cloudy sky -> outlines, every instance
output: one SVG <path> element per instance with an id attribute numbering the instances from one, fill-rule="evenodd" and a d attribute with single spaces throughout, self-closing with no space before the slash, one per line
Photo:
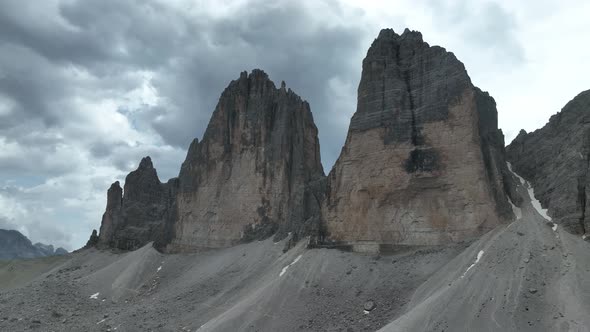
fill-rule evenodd
<path id="1" fill-rule="evenodd" d="M 75 249 L 84 244 L 93 228 L 98 228 L 106 202 L 106 188 L 135 168 L 142 156 L 151 155 L 162 181 L 177 175 L 191 138 L 201 137 L 222 89 L 242 71 L 262 67 L 276 83 L 284 80 L 290 88 L 309 101 L 320 132 L 323 164 L 327 174 L 342 147 L 350 117 L 354 111 L 362 58 L 381 28 L 389 27 L 401 33 L 405 27 L 421 31 L 427 43 L 444 46 L 464 62 L 474 84 L 491 93 L 497 101 L 501 126 L 509 142 L 522 127 L 528 131 L 544 126 L 549 117 L 580 92 L 590 88 L 590 45 L 586 42 L 590 27 L 590 2 L 569 0 L 508 1 L 434 0 L 364 1 L 340 0 L 279 1 L 125 0 L 46 0 L 40 1 L 4 0 L 0 2 L 0 228 L 18 229 L 31 239 Z"/>

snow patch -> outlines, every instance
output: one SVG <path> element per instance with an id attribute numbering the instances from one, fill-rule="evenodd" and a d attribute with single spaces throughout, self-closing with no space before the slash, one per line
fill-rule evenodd
<path id="1" fill-rule="evenodd" d="M 589 236 L 586 234 L 584 234 L 582 237 L 583 241 L 584 240 Z"/>
<path id="2" fill-rule="evenodd" d="M 509 171 L 519 179 L 521 183 L 522 184 L 526 187 L 531 200 L 531 202 L 536 211 L 545 219 L 551 222 L 552 218 L 548 216 L 547 211 L 547 209 L 543 209 L 541 204 L 536 198 L 534 194 L 534 189 L 529 182 L 525 180 L 520 176 L 512 170 L 512 166 L 508 161 L 507 164 Z M 513 210 L 514 212 L 514 208 L 513 206 Z"/>
<path id="3" fill-rule="evenodd" d="M 509 171 L 519 179 L 521 183 L 522 184 L 524 185 L 526 181 L 520 176 L 515 172 L 512 169 L 511 163 L 509 162 L 507 162 L 507 164 Z"/>
<path id="4" fill-rule="evenodd" d="M 516 217 L 516 220 L 518 220 L 522 218 L 522 212 L 521 208 L 518 207 L 514 205 L 512 201 L 509 198 L 508 200 L 512 208 L 512 210 Z"/>
<path id="5" fill-rule="evenodd" d="M 557 231 L 558 225 L 554 223 L 553 224 L 552 228 L 554 232 Z"/>
<path id="6" fill-rule="evenodd" d="M 106 321 L 106 317 L 105 319 L 103 319 L 100 321 L 96 323 L 98 325 Z"/>
<path id="7" fill-rule="evenodd" d="M 161 271 L 162 267 L 163 266 L 160 266 L 157 268 L 157 272 Z"/>
<path id="8" fill-rule="evenodd" d="M 98 299 L 98 297 L 100 293 L 98 292 L 96 293 L 91 295 L 90 298 L 91 299 Z"/>
<path id="9" fill-rule="evenodd" d="M 288 268 L 296 263 L 301 259 L 302 255 L 299 255 L 293 262 L 288 265 L 284 267 L 280 273 L 279 277 L 283 275 L 287 270 Z"/>
<path id="10" fill-rule="evenodd" d="M 539 200 L 535 197 L 534 193 L 534 189 L 530 184 L 529 182 L 526 182 L 526 186 L 531 200 L 531 202 L 536 211 L 545 219 L 549 221 L 553 220 L 552 219 L 547 213 L 547 209 L 543 209 L 541 204 Z"/>
<path id="11" fill-rule="evenodd" d="M 478 263 L 482 256 L 483 256 L 484 252 L 483 250 L 480 250 L 477 255 L 475 262 L 469 266 L 461 277 L 462 278 L 464 278 L 468 271 L 472 268 Z"/>
<path id="12" fill-rule="evenodd" d="M 364 314 L 367 315 L 371 312 L 368 311 L 366 310 L 363 310 Z"/>

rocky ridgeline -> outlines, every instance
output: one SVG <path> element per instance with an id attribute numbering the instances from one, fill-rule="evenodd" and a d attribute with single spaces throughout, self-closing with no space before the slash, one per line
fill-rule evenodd
<path id="1" fill-rule="evenodd" d="M 59 247 L 56 250 L 53 245 L 48 245 L 40 243 L 39 242 L 34 244 L 24 235 L 18 231 L 14 230 L 8 230 L 0 229 L 0 260 L 6 260 L 22 258 L 33 258 L 68 254 L 68 251 L 63 248 Z"/>
<path id="2" fill-rule="evenodd" d="M 352 119 L 345 146 L 327 180 L 322 168 L 316 127 L 308 104 L 282 83 L 278 89 L 261 69 L 242 74 L 224 90 L 202 140 L 192 141 L 178 177 L 164 184 L 160 182 L 149 158 L 144 158 L 137 170 L 129 174 L 125 182 L 124 194 L 118 182 L 111 185 L 99 235 L 93 233 L 88 246 L 134 249 L 151 241 L 160 249 L 171 251 L 191 251 L 201 248 L 224 247 L 273 235 L 278 240 L 291 234 L 293 242 L 307 235 L 318 245 L 361 245 L 438 244 L 459 241 L 479 235 L 514 217 L 507 196 L 517 203 L 512 176 L 506 167 L 503 136 L 497 125 L 497 112 L 493 98 L 472 85 L 462 63 L 444 49 L 424 42 L 420 33 L 407 30 L 401 36 L 389 29 L 382 31 L 367 53 L 358 92 L 358 108 Z"/>
<path id="3" fill-rule="evenodd" d="M 516 172 L 532 184 L 535 196 L 547 210 L 550 217 L 569 231 L 576 234 L 582 234 L 590 232 L 590 176 L 589 172 L 590 154 L 590 90 L 581 93 L 572 100 L 558 113 L 551 117 L 548 123 L 542 128 L 530 133 L 521 130 L 519 134 L 507 148 L 507 157 Z"/>

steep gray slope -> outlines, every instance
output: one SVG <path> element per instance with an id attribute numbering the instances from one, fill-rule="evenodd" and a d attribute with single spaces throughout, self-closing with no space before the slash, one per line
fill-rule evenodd
<path id="1" fill-rule="evenodd" d="M 212 250 L 193 254 L 162 255 L 149 246 L 122 255 L 91 249 L 78 252 L 67 262 L 49 271 L 45 270 L 31 283 L 14 290 L 4 291 L 0 288 L 0 330 L 21 331 L 26 329 L 104 331 L 108 328 L 120 331 L 223 331 L 302 331 L 376 330 L 401 314 L 413 291 L 433 273 L 464 249 L 466 245 L 456 245 L 452 247 L 408 248 L 389 255 L 367 256 L 335 250 L 321 249 L 305 250 L 304 243 L 283 254 L 284 241 L 275 244 L 270 240 L 238 245 L 232 248 Z M 366 315 L 363 308 L 367 301 L 373 301 L 375 308 Z M 10 273 L 18 273 L 20 265 L 14 264 Z M 0 268 L 0 277 L 9 272 Z"/>
<path id="2" fill-rule="evenodd" d="M 525 183 L 518 189 L 524 200 L 520 218 L 508 226 L 503 226 L 481 238 L 455 259 L 435 274 L 415 292 L 406 313 L 385 327 L 383 331 L 590 331 L 590 261 L 588 257 L 590 245 L 540 216 L 544 213 L 534 198 L 531 203 L 529 185 Z"/>

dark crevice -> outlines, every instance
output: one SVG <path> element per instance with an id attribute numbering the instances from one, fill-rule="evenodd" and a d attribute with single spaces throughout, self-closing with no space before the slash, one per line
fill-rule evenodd
<path id="1" fill-rule="evenodd" d="M 417 124 L 414 99 L 412 94 L 411 87 L 410 73 L 409 69 L 402 67 L 399 56 L 401 46 L 398 46 L 397 51 L 397 57 L 398 65 L 400 69 L 401 76 L 403 77 L 409 104 L 409 110 L 411 114 L 411 130 L 410 137 L 412 145 L 416 146 L 421 145 L 420 133 Z"/>
<path id="2" fill-rule="evenodd" d="M 411 139 L 412 145 L 416 146 L 419 145 L 419 135 L 416 124 L 416 118 L 415 113 L 413 109 L 411 109 Z"/>
<path id="3" fill-rule="evenodd" d="M 581 178 L 578 183 L 578 197 L 581 209 L 581 215 L 579 223 L 583 234 L 586 234 L 585 224 L 586 212 L 586 192 L 587 174 L 590 167 L 590 154 L 587 154 L 586 159 L 587 163 L 586 170 L 584 174 Z"/>
<path id="4" fill-rule="evenodd" d="M 382 126 L 385 125 L 384 120 L 384 116 L 386 104 L 385 100 L 386 86 L 386 76 L 387 60 L 384 60 L 384 64 L 382 82 L 382 99 L 381 104 L 382 102 L 381 108 L 382 112 L 380 113 L 381 117 L 380 121 Z"/>

